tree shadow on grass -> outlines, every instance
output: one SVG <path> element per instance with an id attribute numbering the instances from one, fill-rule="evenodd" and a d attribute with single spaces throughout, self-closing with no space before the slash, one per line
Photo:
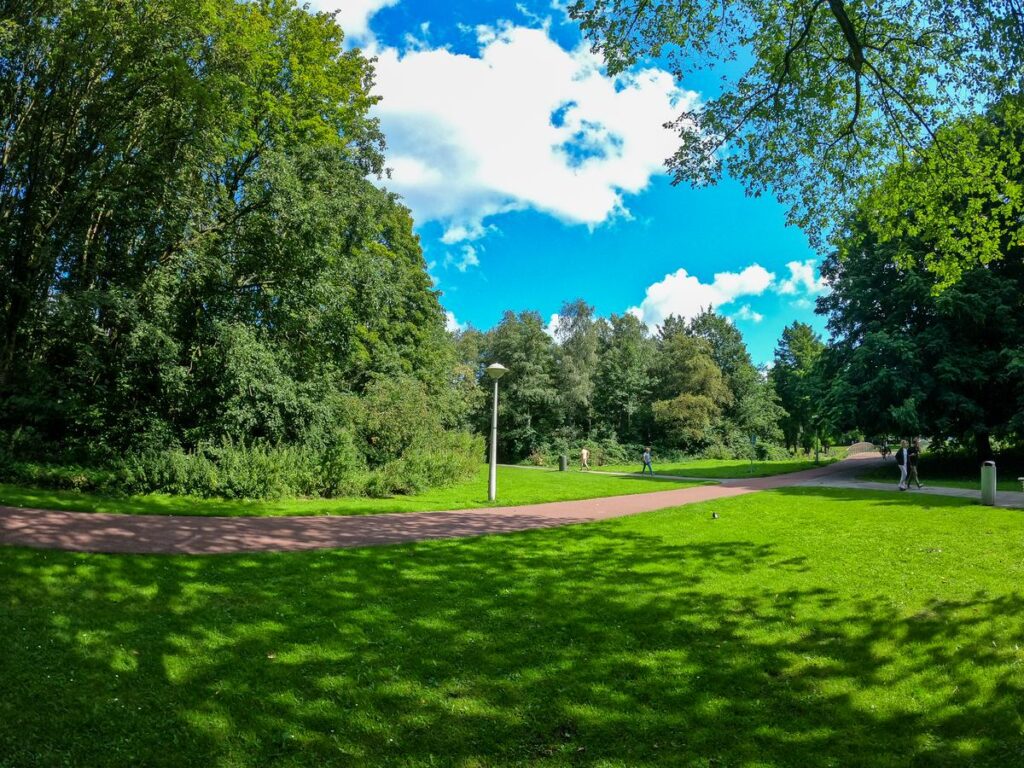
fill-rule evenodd
<path id="1" fill-rule="evenodd" d="M 0 620 L 0 762 L 6 765 L 653 765 L 1012 765 L 1022 760 L 1020 652 L 1023 600 L 1017 594 L 977 595 L 967 600 L 936 600 L 909 616 L 887 599 L 848 599 L 829 587 L 805 554 L 743 540 L 677 542 L 612 523 L 473 540 L 334 552 L 198 558 L 88 556 L 0 549 L 4 607 Z"/>

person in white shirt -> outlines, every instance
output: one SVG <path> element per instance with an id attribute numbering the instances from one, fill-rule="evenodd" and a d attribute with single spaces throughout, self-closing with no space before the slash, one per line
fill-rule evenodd
<path id="1" fill-rule="evenodd" d="M 590 453 L 587 447 L 583 447 L 580 454 L 581 460 L 581 471 L 590 470 L 589 463 L 589 459 Z"/>
<path id="2" fill-rule="evenodd" d="M 906 440 L 902 440 L 899 448 L 896 453 L 895 458 L 897 464 L 900 470 L 900 480 L 898 485 L 899 491 L 904 491 L 908 489 L 908 485 L 907 481 L 908 475 L 908 444 Z"/>

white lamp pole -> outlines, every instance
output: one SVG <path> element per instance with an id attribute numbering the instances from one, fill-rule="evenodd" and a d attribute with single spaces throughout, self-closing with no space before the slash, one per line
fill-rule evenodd
<path id="1" fill-rule="evenodd" d="M 494 501 L 496 497 L 497 438 L 498 402 L 498 381 L 508 370 L 499 363 L 493 363 L 485 369 L 487 374 L 494 382 L 493 403 L 490 446 L 490 464 L 488 494 L 488 501 Z"/>

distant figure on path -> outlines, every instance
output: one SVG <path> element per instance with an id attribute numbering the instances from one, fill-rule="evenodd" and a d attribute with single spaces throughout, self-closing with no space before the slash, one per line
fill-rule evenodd
<path id="1" fill-rule="evenodd" d="M 902 440 L 895 456 L 895 460 L 900 470 L 900 479 L 898 487 L 901 492 L 907 490 L 907 481 L 909 460 L 908 445 L 907 440 Z"/>
<path id="2" fill-rule="evenodd" d="M 649 470 L 652 475 L 654 474 L 653 470 L 651 453 L 651 449 L 649 446 L 645 448 L 642 458 L 643 464 L 641 475 L 646 471 Z"/>
<path id="3" fill-rule="evenodd" d="M 908 451 L 908 478 L 907 485 L 914 483 L 919 489 L 923 488 L 918 476 L 918 464 L 920 453 L 920 439 L 915 437 Z"/>
<path id="4" fill-rule="evenodd" d="M 590 470 L 589 463 L 589 459 L 590 453 L 587 447 L 583 447 L 580 454 L 581 462 L 581 471 Z"/>

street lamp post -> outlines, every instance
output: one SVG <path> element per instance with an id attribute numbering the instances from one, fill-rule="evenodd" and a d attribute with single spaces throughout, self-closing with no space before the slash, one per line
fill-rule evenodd
<path id="1" fill-rule="evenodd" d="M 496 497 L 497 438 L 498 402 L 498 381 L 508 370 L 499 363 L 493 363 L 485 369 L 487 375 L 494 381 L 493 402 L 490 447 L 490 464 L 488 494 L 488 501 L 494 501 Z"/>

